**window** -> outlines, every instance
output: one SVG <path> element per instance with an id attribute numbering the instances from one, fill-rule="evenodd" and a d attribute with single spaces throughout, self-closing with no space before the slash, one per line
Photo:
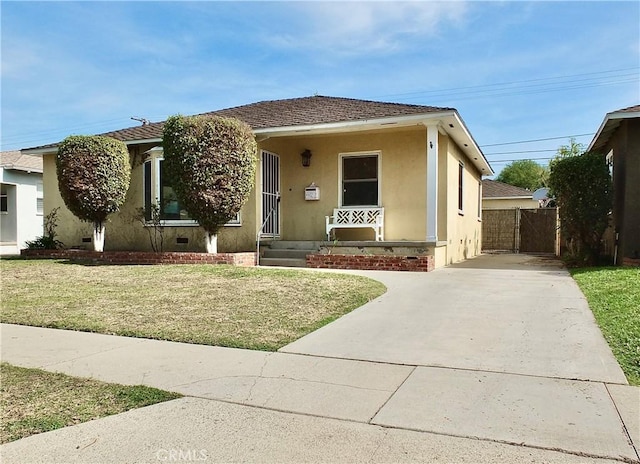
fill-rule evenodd
<path id="1" fill-rule="evenodd" d="M 8 213 L 8 202 L 7 187 L 4 183 L 0 187 L 0 213 Z"/>
<path id="2" fill-rule="evenodd" d="M 163 222 L 169 222 L 173 225 L 197 225 L 197 222 L 191 219 L 189 215 L 178 199 L 173 188 L 168 182 L 166 178 L 163 174 L 163 166 L 164 160 L 161 158 L 154 158 L 145 162 L 143 166 L 144 197 L 145 217 L 146 221 L 151 221 L 151 205 L 156 204 L 159 206 L 160 218 Z M 240 213 L 225 225 L 241 226 Z"/>
<path id="3" fill-rule="evenodd" d="M 458 176 L 458 206 L 459 214 L 463 214 L 463 190 L 464 170 L 464 166 L 461 162 L 459 165 Z"/>
<path id="4" fill-rule="evenodd" d="M 614 164 L 614 154 L 613 150 L 610 150 L 606 156 L 606 162 L 609 169 L 610 176 L 613 178 Z"/>
<path id="5" fill-rule="evenodd" d="M 342 175 L 341 183 L 342 197 L 342 206 L 379 206 L 379 156 L 376 154 L 365 154 L 367 155 L 344 156 L 341 159 L 342 167 L 341 165 Z"/>
<path id="6" fill-rule="evenodd" d="M 44 206 L 43 201 L 43 183 L 41 182 L 37 182 L 36 187 L 37 192 L 36 199 L 36 211 L 37 215 L 43 215 Z"/>
<path id="7" fill-rule="evenodd" d="M 160 219 L 164 221 L 182 221 L 185 223 L 196 223 L 189 216 L 178 200 L 173 188 L 169 185 L 163 173 L 163 164 L 164 160 L 160 158 L 155 158 L 144 163 L 144 194 L 145 216 L 146 220 L 151 221 L 151 210 L 150 206 L 155 203 L 159 206 Z M 152 181 L 156 178 L 156 182 Z"/>

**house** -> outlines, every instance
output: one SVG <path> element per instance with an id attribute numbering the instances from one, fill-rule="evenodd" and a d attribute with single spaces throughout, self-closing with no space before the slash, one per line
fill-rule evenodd
<path id="1" fill-rule="evenodd" d="M 525 189 L 498 181 L 487 179 L 482 179 L 482 208 L 485 210 L 489 209 L 538 208 L 539 204 L 538 200 L 533 200 L 533 193 Z"/>
<path id="2" fill-rule="evenodd" d="M 34 239 L 43 234 L 43 162 L 40 156 L 22 154 L 19 150 L 0 152 L 0 254 L 18 254 L 20 249 L 26 247 L 26 242 Z"/>
<path id="3" fill-rule="evenodd" d="M 492 170 L 456 109 L 320 96 L 260 102 L 207 113 L 241 119 L 253 127 L 258 147 L 255 187 L 238 216 L 221 230 L 218 237 L 219 252 L 255 251 L 257 241 L 267 248 L 293 242 L 307 244 L 308 248 L 331 255 L 358 254 L 365 256 L 380 254 L 410 256 L 429 256 L 435 268 L 480 254 L 481 245 L 481 176 L 492 174 Z M 157 122 L 101 134 L 125 141 L 128 147 L 132 166 L 131 182 L 127 199 L 120 212 L 111 216 L 106 229 L 105 250 L 150 250 L 148 230 L 137 219 L 137 210 L 147 204 L 163 204 L 162 220 L 165 251 L 204 251 L 203 232 L 180 205 L 171 187 L 164 179 L 161 141 L 163 122 Z M 56 144 L 26 150 L 44 157 L 45 212 L 60 206 L 59 239 L 69 247 L 86 247 L 91 239 L 91 225 L 79 221 L 67 211 L 58 191 L 55 166 Z"/>
<path id="4" fill-rule="evenodd" d="M 640 264 L 640 104 L 608 113 L 605 117 L 592 141 L 588 147 L 588 151 L 598 152 L 605 156 L 612 172 L 613 180 L 614 203 L 612 214 L 612 221 L 613 233 L 608 235 L 609 239 L 606 244 L 607 252 L 613 256 L 616 264 Z"/>

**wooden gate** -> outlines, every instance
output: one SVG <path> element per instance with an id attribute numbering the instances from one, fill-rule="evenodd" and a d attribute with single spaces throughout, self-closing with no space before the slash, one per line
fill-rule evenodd
<path id="1" fill-rule="evenodd" d="M 557 245 L 558 241 L 557 232 L 557 208 L 524 209 L 512 208 L 513 209 L 482 210 L 482 250 L 496 250 L 516 252 L 543 253 L 552 253 L 557 254 Z"/>
<path id="2" fill-rule="evenodd" d="M 540 208 L 538 209 L 526 209 L 520 210 L 520 252 L 539 253 L 555 253 L 556 247 L 557 213 L 556 208 Z"/>

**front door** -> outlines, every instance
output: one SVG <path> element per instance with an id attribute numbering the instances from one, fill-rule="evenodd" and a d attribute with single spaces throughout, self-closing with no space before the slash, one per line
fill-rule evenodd
<path id="1" fill-rule="evenodd" d="M 262 213 L 262 223 L 261 236 L 268 237 L 280 237 L 280 160 L 278 155 L 263 150 L 261 154 L 261 169 Z"/>

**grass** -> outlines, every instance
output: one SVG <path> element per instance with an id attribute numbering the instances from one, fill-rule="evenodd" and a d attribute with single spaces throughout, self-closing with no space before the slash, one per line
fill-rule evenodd
<path id="1" fill-rule="evenodd" d="M 125 386 L 72 377 L 63 374 L 46 372 L 36 369 L 27 369 L 0 363 L 0 403 L 2 414 L 0 429 L 0 443 L 5 443 L 36 434 L 145 406 L 181 397 L 181 395 L 143 386 Z"/>
<path id="2" fill-rule="evenodd" d="M 364 277 L 332 273 L 285 270 L 272 270 L 226 266 L 196 265 L 118 266 L 91 266 L 52 260 L 4 260 L 0 261 L 2 293 L 0 321 L 9 323 L 213 345 L 265 350 L 275 350 L 326 324 L 387 291 L 381 283 Z"/>
<path id="3" fill-rule="evenodd" d="M 604 336 L 623 370 L 630 384 L 635 385 L 640 385 L 640 268 L 588 268 L 570 269 L 571 273 L 585 295 Z"/>

